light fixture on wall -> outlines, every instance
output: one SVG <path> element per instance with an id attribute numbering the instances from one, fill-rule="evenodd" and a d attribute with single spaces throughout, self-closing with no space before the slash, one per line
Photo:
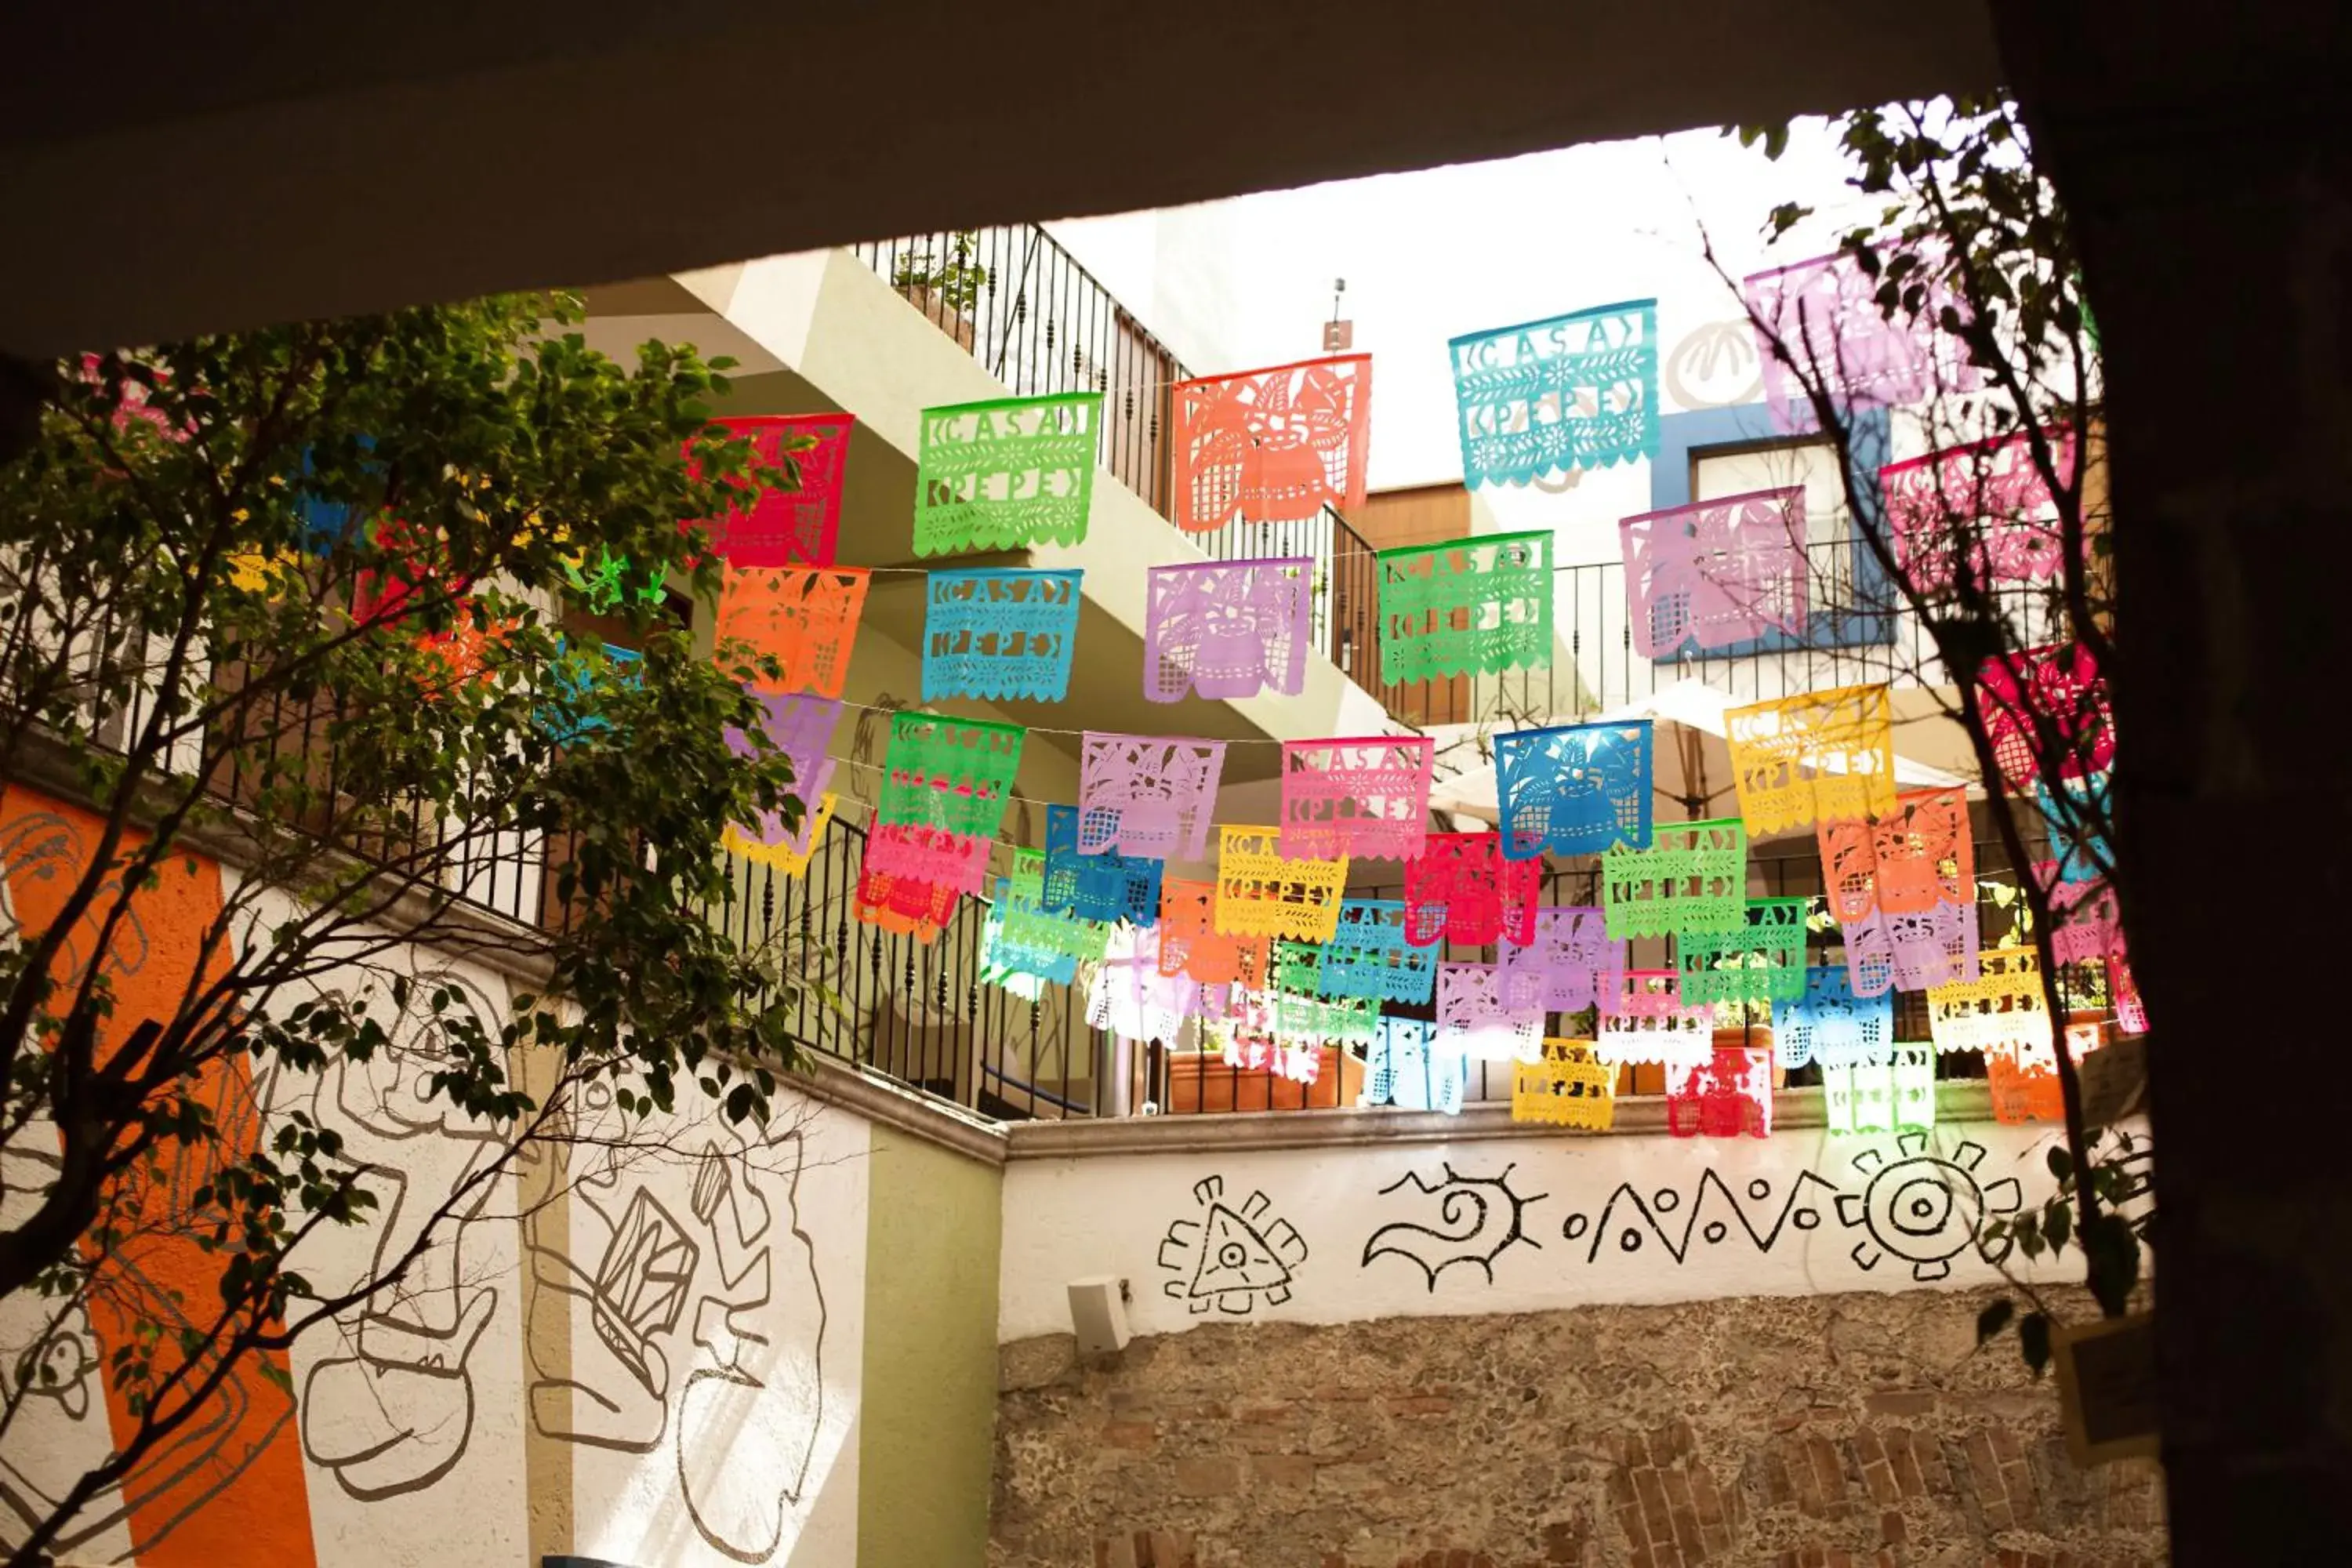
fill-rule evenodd
<path id="1" fill-rule="evenodd" d="M 1130 1298 L 1128 1281 L 1120 1277 L 1104 1276 L 1074 1280 L 1067 1287 L 1077 1350 L 1081 1355 L 1112 1354 L 1123 1349 L 1131 1337 L 1125 1309 Z"/>
<path id="2" fill-rule="evenodd" d="M 1324 325 L 1322 348 L 1327 353 L 1339 353 L 1352 348 L 1352 321 L 1340 319 L 1340 302 L 1345 288 L 1344 278 L 1335 279 L 1335 290 L 1331 319 Z"/>

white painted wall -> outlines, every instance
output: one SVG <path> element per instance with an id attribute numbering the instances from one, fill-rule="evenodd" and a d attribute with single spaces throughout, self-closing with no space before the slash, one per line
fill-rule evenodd
<path id="1" fill-rule="evenodd" d="M 1986 1212 L 2040 1205 L 2053 1191 L 2043 1155 L 2055 1130 L 1989 1124 L 1939 1127 L 1933 1134 L 1833 1139 L 1818 1131 L 1776 1132 L 1769 1141 L 1623 1136 L 1528 1138 L 1447 1144 L 1017 1160 L 1006 1171 L 1000 1340 L 1069 1331 L 1068 1281 L 1108 1273 L 1131 1282 L 1130 1324 L 1137 1334 L 1176 1333 L 1207 1321 L 1351 1322 L 1399 1316 L 1525 1312 L 1597 1303 L 1664 1303 L 1729 1297 L 1974 1286 L 1998 1278 L 1972 1244 Z"/>
<path id="2" fill-rule="evenodd" d="M 787 1094 L 772 1126 L 746 1137 L 697 1096 L 682 1100 L 663 1147 L 619 1152 L 581 1144 L 572 1151 L 570 1233 L 563 1251 L 535 1250 L 530 1263 L 541 1282 L 572 1292 L 570 1372 L 540 1369 L 530 1390 L 531 1419 L 541 1432 L 572 1441 L 576 1551 L 589 1556 L 685 1568 L 753 1561 L 804 1568 L 848 1568 L 856 1563 L 857 1418 L 861 1377 L 869 1129 L 859 1118 Z M 675 1309 L 647 1300 L 636 1321 L 659 1326 L 641 1341 L 601 1323 L 594 1282 L 642 1254 L 639 1291 L 675 1290 Z"/>

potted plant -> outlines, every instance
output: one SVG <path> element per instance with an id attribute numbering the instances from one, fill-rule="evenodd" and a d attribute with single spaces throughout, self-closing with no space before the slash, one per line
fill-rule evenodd
<path id="1" fill-rule="evenodd" d="M 897 258 L 890 279 L 892 286 L 969 353 L 973 351 L 976 334 L 969 317 L 982 289 L 992 284 L 992 269 L 974 261 L 979 238 L 975 231 L 961 231 L 945 236 L 941 241 L 926 240 Z"/>

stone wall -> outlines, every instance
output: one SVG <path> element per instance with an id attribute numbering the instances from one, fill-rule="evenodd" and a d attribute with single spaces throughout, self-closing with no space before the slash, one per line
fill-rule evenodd
<path id="1" fill-rule="evenodd" d="M 991 1564 L 1000 1568 L 1685 1568 L 1715 1563 L 1826 1568 L 2141 1568 L 2165 1561 L 2158 1471 L 2147 1461 L 2081 1472 L 2067 1458 L 2053 1387 L 2027 1377 L 2011 1339 L 1975 1354 L 1973 1325 L 1987 1291 L 1730 1299 L 1668 1307 L 1609 1306 L 1511 1316 L 1397 1319 L 1349 1325 L 1217 1325 L 1134 1342 L 1120 1356 L 1080 1368 L 1066 1335 L 1003 1346 Z"/>

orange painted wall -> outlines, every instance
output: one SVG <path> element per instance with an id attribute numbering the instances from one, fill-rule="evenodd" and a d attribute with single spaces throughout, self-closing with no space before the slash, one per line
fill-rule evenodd
<path id="1" fill-rule="evenodd" d="M 126 1511 L 142 1568 L 237 1568 L 244 1564 L 311 1568 L 315 1562 L 292 1398 L 249 1362 L 232 1373 L 216 1402 L 152 1452 L 126 1481 L 119 1507 Z M 206 930 L 223 908 L 220 868 L 210 860 L 175 856 L 163 867 L 158 885 L 133 897 L 131 920 L 102 961 L 110 967 L 116 1004 L 101 1049 L 110 1049 L 145 1017 L 171 1016 L 197 968 Z M 92 1301 L 91 1319 L 104 1355 L 142 1318 L 173 1326 L 215 1306 L 221 1258 L 203 1253 L 182 1231 L 189 1197 L 206 1174 L 190 1162 L 132 1198 L 145 1233 L 106 1261 L 118 1288 Z M 86 810 L 12 786 L 0 795 L 0 852 L 6 855 L 10 902 L 25 931 L 38 933 L 53 923 L 104 826 Z M 247 1064 L 239 1058 L 215 1066 L 198 1084 L 230 1148 L 249 1152 L 260 1130 Z M 58 965 L 60 984 L 78 978 L 96 940 L 97 920 L 88 918 Z M 110 1423 L 119 1444 L 135 1426 L 121 1394 L 108 1384 Z"/>

